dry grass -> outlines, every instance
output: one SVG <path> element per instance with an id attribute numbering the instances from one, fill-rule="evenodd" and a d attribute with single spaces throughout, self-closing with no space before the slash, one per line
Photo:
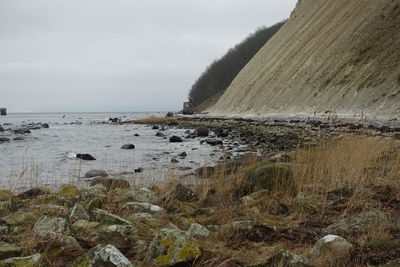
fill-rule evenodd
<path id="1" fill-rule="evenodd" d="M 129 123 L 136 124 L 160 124 L 167 123 L 180 120 L 182 118 L 179 116 L 175 116 L 171 117 L 151 117 L 137 120 L 133 120 L 125 122 L 123 123 L 131 124 Z"/>

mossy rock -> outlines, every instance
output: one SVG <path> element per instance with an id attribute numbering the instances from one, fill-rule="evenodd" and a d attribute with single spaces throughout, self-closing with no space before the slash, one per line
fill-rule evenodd
<path id="1" fill-rule="evenodd" d="M 5 260 L 1 260 L 0 263 L 0 267 L 37 267 L 41 266 L 40 264 L 41 254 L 34 254 L 34 255 L 26 257 L 20 257 L 10 258 Z"/>
<path id="2" fill-rule="evenodd" d="M 277 193 L 282 195 L 287 194 L 293 195 L 297 192 L 296 186 L 291 169 L 287 166 L 272 163 L 268 162 L 259 162 L 252 165 L 246 169 L 243 179 L 237 187 L 235 191 L 237 197 L 242 197 L 250 194 L 257 191 L 265 189 L 270 193 Z"/>
<path id="3" fill-rule="evenodd" d="M 22 254 L 22 250 L 19 246 L 12 244 L 4 242 L 0 242 L 0 260 L 1 260 L 13 257 L 17 257 L 21 255 Z"/>
<path id="4" fill-rule="evenodd" d="M 63 185 L 59 190 L 58 194 L 62 197 L 67 198 L 72 198 L 76 197 L 79 193 L 79 191 L 77 187 L 72 185 Z"/>
<path id="5" fill-rule="evenodd" d="M 88 251 L 87 253 L 77 258 L 71 265 L 73 267 L 80 267 L 101 266 L 105 266 L 126 267 L 133 267 L 134 265 L 129 262 L 129 261 L 118 249 L 111 245 L 107 245 L 105 246 L 101 245 L 97 245 L 97 246 Z"/>
<path id="6" fill-rule="evenodd" d="M 94 209 L 91 213 L 91 215 L 94 221 L 95 221 L 107 224 L 126 225 L 132 225 L 132 223 L 120 217 L 105 210 L 99 209 Z"/>
<path id="7" fill-rule="evenodd" d="M 2 221 L 10 225 L 14 226 L 25 225 L 34 224 L 39 216 L 32 212 L 24 212 L 20 211 L 8 215 L 1 218 L 0 221 Z"/>

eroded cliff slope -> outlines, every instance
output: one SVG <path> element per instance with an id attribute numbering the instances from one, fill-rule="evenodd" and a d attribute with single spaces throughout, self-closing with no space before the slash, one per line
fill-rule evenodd
<path id="1" fill-rule="evenodd" d="M 255 116 L 304 114 L 305 115 L 333 112 L 343 116 L 352 116 L 356 113 L 374 117 L 391 117 L 400 115 L 400 0 L 300 0 L 287 23 L 279 31 L 256 55 L 237 76 L 217 103 L 207 111 L 212 115 L 248 115 Z"/>

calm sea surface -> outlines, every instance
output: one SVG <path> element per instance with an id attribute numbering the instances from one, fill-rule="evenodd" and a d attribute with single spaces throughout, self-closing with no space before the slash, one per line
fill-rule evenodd
<path id="1" fill-rule="evenodd" d="M 106 170 L 110 176 L 128 179 L 131 183 L 146 184 L 162 181 L 192 172 L 196 168 L 215 163 L 222 154 L 219 150 L 205 144 L 200 145 L 200 138 L 192 139 L 184 139 L 184 143 L 171 143 L 166 139 L 154 136 L 159 131 L 145 125 L 135 125 L 131 124 L 121 125 L 108 123 L 109 117 L 117 117 L 123 120 L 130 120 L 153 116 L 165 116 L 165 112 L 161 113 L 64 113 L 10 114 L 0 117 L 0 125 L 7 130 L 0 133 L 0 137 L 8 137 L 11 141 L 0 144 L 0 189 L 7 189 L 20 190 L 34 186 L 42 186 L 55 187 L 64 183 L 84 184 L 82 177 L 87 171 L 93 169 Z M 30 135 L 15 134 L 12 130 L 20 128 L 30 123 L 47 123 L 51 127 L 31 131 Z M 177 129 L 169 127 L 163 133 L 168 137 L 174 135 L 185 136 L 185 129 Z M 95 157 L 97 161 L 82 161 L 73 156 L 78 153 L 89 153 Z M 137 147 L 133 150 L 124 150 L 119 148 L 126 143 L 132 143 Z M 187 157 L 179 158 L 179 153 L 186 151 Z M 178 159 L 179 163 L 171 164 L 172 157 Z M 143 168 L 144 172 L 138 173 L 133 171 L 138 168 Z M 23 136 L 25 140 L 12 140 L 18 136 Z"/>

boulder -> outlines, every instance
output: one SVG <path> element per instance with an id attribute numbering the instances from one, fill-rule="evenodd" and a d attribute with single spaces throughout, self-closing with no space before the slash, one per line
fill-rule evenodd
<path id="1" fill-rule="evenodd" d="M 93 233 L 89 238 L 93 243 L 98 244 L 110 244 L 118 248 L 125 248 L 130 246 L 134 243 L 133 238 L 129 238 L 137 233 L 137 229 L 132 225 L 111 225 L 103 228 Z"/>
<path id="2" fill-rule="evenodd" d="M 355 233 L 368 232 L 377 228 L 382 229 L 389 228 L 391 225 L 390 221 L 387 216 L 383 213 L 377 212 L 365 212 L 367 213 L 362 213 L 355 215 L 339 220 L 323 229 L 322 232 L 325 234 L 343 234 L 351 232 L 351 233 Z"/>
<path id="3" fill-rule="evenodd" d="M 33 228 L 33 232 L 38 236 L 44 238 L 54 238 L 59 236 L 60 235 L 69 235 L 70 231 L 66 219 L 58 217 L 49 217 L 45 215 L 41 217 L 40 217 L 38 221 L 35 224 Z"/>
<path id="4" fill-rule="evenodd" d="M 123 197 L 123 201 L 126 202 L 141 202 L 155 204 L 158 200 L 158 198 L 156 194 L 152 191 L 146 188 L 132 188 L 127 191 Z"/>
<path id="5" fill-rule="evenodd" d="M 223 141 L 218 139 L 207 139 L 205 142 L 210 145 L 213 146 L 219 145 L 223 145 Z"/>
<path id="6" fill-rule="evenodd" d="M 171 136 L 169 140 L 171 142 L 183 142 L 182 138 L 174 135 L 175 136 Z"/>
<path id="7" fill-rule="evenodd" d="M 0 124 L 0 132 L 4 132 L 5 130 Z"/>
<path id="8" fill-rule="evenodd" d="M 174 229 L 162 228 L 156 235 L 152 241 L 147 251 L 145 259 L 147 262 L 151 262 L 156 265 L 171 266 L 181 263 L 185 263 L 190 262 L 201 256 L 199 245 L 192 242 L 192 241 L 187 233 L 178 229 Z"/>
<path id="9" fill-rule="evenodd" d="M 197 195 L 189 188 L 180 183 L 178 184 L 168 192 L 166 194 L 164 197 L 164 201 L 167 202 L 169 202 L 173 200 L 185 201 L 188 202 L 193 201 L 197 201 L 198 199 Z"/>
<path id="10" fill-rule="evenodd" d="M 76 197 L 79 193 L 79 191 L 77 187 L 72 185 L 64 185 L 59 189 L 58 193 L 61 197 L 66 198 L 72 198 Z"/>
<path id="11" fill-rule="evenodd" d="M 43 204 L 41 205 L 37 205 L 29 207 L 24 210 L 28 211 L 33 212 L 40 215 L 61 216 L 65 216 L 68 214 L 68 210 L 65 207 L 57 205 L 47 204 Z"/>
<path id="12" fill-rule="evenodd" d="M 25 137 L 23 136 L 18 136 L 12 139 L 15 141 L 21 141 L 25 140 Z"/>
<path id="13" fill-rule="evenodd" d="M 353 246 L 345 239 L 341 237 L 334 235 L 328 235 L 317 241 L 317 242 L 313 247 L 310 252 L 310 258 L 311 262 L 318 265 L 324 263 L 331 262 L 329 263 L 336 262 L 336 264 L 338 260 L 343 259 L 349 256 L 349 253 Z"/>
<path id="14" fill-rule="evenodd" d="M 122 146 L 121 145 L 121 149 L 123 149 L 130 150 L 135 149 L 135 145 L 131 144 L 126 144 Z"/>
<path id="15" fill-rule="evenodd" d="M 189 236 L 198 239 L 203 239 L 207 238 L 210 234 L 210 231 L 205 227 L 197 223 L 192 223 L 187 231 L 187 232 Z"/>
<path id="16" fill-rule="evenodd" d="M 196 129 L 195 130 L 194 134 L 198 136 L 205 137 L 209 135 L 209 131 L 208 128 L 202 127 L 200 127 Z"/>
<path id="17" fill-rule="evenodd" d="M 153 130 L 157 130 L 161 128 L 157 125 L 153 125 L 152 128 Z"/>
<path id="18" fill-rule="evenodd" d="M 89 161 L 96 160 L 92 155 L 88 154 L 77 154 L 76 157 L 80 159 Z"/>
<path id="19" fill-rule="evenodd" d="M 26 225 L 33 224 L 38 216 L 32 212 L 27 212 L 20 211 L 13 213 L 3 217 L 0 220 L 8 224 L 8 225 L 15 226 Z"/>
<path id="20" fill-rule="evenodd" d="M 17 245 L 4 242 L 1 242 L 0 240 L 0 260 L 16 257 L 20 256 L 22 253 L 22 249 L 18 246 Z"/>
<path id="21" fill-rule="evenodd" d="M 173 117 L 174 116 L 173 111 L 172 113 L 171 111 L 167 113 L 166 116 L 167 117 Z"/>
<path id="22" fill-rule="evenodd" d="M 70 222 L 71 221 L 86 220 L 90 220 L 90 217 L 86 211 L 80 204 L 76 203 L 71 209 L 69 217 Z"/>
<path id="23" fill-rule="evenodd" d="M 259 162 L 252 165 L 245 170 L 244 177 L 241 182 L 236 189 L 236 193 L 238 197 L 240 197 L 251 194 L 253 192 L 258 191 L 264 189 L 272 193 L 272 192 L 284 194 L 289 194 L 294 195 L 297 191 L 292 172 L 290 168 L 286 166 L 281 165 L 268 162 Z"/>
<path id="24" fill-rule="evenodd" d="M 79 257 L 72 263 L 71 267 L 92 266 L 101 266 L 114 267 L 112 266 L 121 267 L 133 267 L 134 265 L 115 247 L 111 245 L 98 245 L 91 249 L 85 254 Z"/>
<path id="25" fill-rule="evenodd" d="M 4 137 L 0 137 L 0 143 L 7 142 L 11 141 L 10 140 L 9 138 Z"/>
<path id="26" fill-rule="evenodd" d="M 183 152 L 177 155 L 180 157 L 186 157 L 187 155 L 187 153 L 185 152 Z"/>
<path id="27" fill-rule="evenodd" d="M 90 170 L 86 172 L 85 177 L 85 178 L 100 177 L 107 177 L 108 175 L 106 171 L 102 170 Z"/>
<path id="28" fill-rule="evenodd" d="M 286 251 L 282 251 L 268 259 L 262 262 L 256 264 L 250 265 L 246 265 L 246 267 L 311 267 L 311 265 L 305 263 L 305 260 L 301 257 L 295 254 Z"/>
<path id="29" fill-rule="evenodd" d="M 97 178 L 90 182 L 90 186 L 93 186 L 99 184 L 103 185 L 106 189 L 108 191 L 110 191 L 119 188 L 129 188 L 130 186 L 128 181 L 124 179 L 103 178 L 102 178 Z"/>
<path id="30" fill-rule="evenodd" d="M 2 266 L 9 267 L 7 266 L 14 267 L 37 267 L 41 266 L 40 264 L 41 254 L 38 253 L 31 256 L 25 257 L 16 257 L 3 260 L 0 261 L 0 266 Z"/>
<path id="31" fill-rule="evenodd" d="M 155 136 L 160 137 L 165 137 L 165 134 L 161 132 L 157 132 Z"/>
<path id="32" fill-rule="evenodd" d="M 147 203 L 137 202 L 127 202 L 127 203 L 123 205 L 123 209 L 126 210 L 137 212 L 158 213 L 163 213 L 167 212 L 161 207 Z"/>
<path id="33" fill-rule="evenodd" d="M 105 210 L 99 209 L 94 209 L 91 213 L 92 217 L 95 221 L 107 224 L 127 225 L 131 225 L 132 223 L 124 219 Z"/>
<path id="34" fill-rule="evenodd" d="M 176 199 L 170 202 L 169 202 L 166 208 L 167 208 L 168 213 L 172 213 L 176 214 L 180 213 L 191 214 L 195 211 L 192 207 Z"/>

